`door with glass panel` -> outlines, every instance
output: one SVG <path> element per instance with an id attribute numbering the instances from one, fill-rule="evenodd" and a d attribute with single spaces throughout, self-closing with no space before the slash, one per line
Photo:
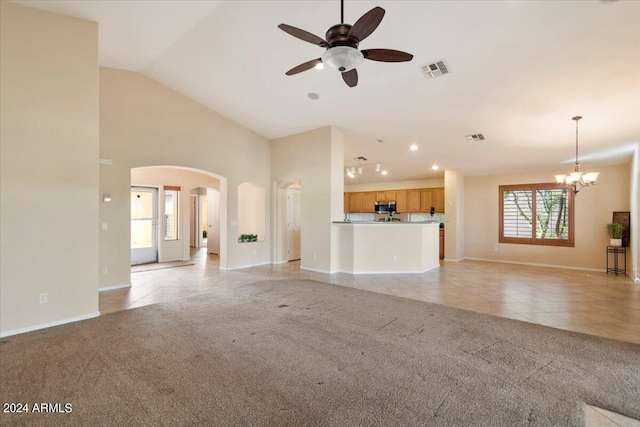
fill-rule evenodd
<path id="1" fill-rule="evenodd" d="M 157 208 L 158 190 L 154 188 L 140 187 L 131 187 L 131 265 L 150 263 L 157 262 Z"/>

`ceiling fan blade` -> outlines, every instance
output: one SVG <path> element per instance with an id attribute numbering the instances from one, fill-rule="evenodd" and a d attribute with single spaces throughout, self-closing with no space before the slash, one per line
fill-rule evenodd
<path id="1" fill-rule="evenodd" d="M 317 65 L 322 63 L 321 59 L 319 58 L 304 63 L 297 66 L 291 69 L 284 74 L 289 75 L 293 75 L 310 69 L 315 67 Z"/>
<path id="2" fill-rule="evenodd" d="M 349 32 L 348 36 L 356 39 L 360 42 L 370 35 L 378 26 L 383 18 L 386 11 L 380 7 L 375 7 L 361 17 L 352 27 Z"/>
<path id="3" fill-rule="evenodd" d="M 279 24 L 278 28 L 295 37 L 304 41 L 317 45 L 321 47 L 325 47 L 328 45 L 325 40 L 313 34 L 295 27 L 285 24 Z"/>
<path id="4" fill-rule="evenodd" d="M 413 55 L 408 53 L 396 50 L 388 49 L 369 49 L 367 50 L 362 50 L 361 52 L 365 59 L 376 61 L 385 62 L 403 62 L 412 61 Z"/>
<path id="5" fill-rule="evenodd" d="M 358 80 L 358 74 L 356 69 L 352 69 L 352 70 L 345 72 L 341 73 L 342 77 L 345 82 L 349 87 L 353 87 L 357 86 Z"/>

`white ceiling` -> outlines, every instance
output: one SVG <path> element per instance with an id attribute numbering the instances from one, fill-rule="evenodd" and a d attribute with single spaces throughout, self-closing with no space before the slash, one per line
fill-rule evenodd
<path id="1" fill-rule="evenodd" d="M 323 37 L 326 30 L 340 20 L 339 0 L 262 1 L 18 1 L 22 4 L 99 22 L 100 65 L 138 71 L 156 80 L 271 139 L 328 125 L 338 126 L 346 134 L 345 163 L 350 166 L 357 155 L 381 162 L 390 174 L 383 178 L 371 168 L 348 184 L 426 178 L 442 175 L 431 171 L 432 163 L 470 175 L 535 171 L 568 172 L 574 160 L 575 126 L 570 117 L 580 114 L 580 159 L 585 171 L 601 165 L 626 163 L 640 136 L 640 1 L 480 1 L 345 1 L 345 20 L 350 24 L 376 5 L 387 9 L 383 22 L 359 48 L 391 48 L 415 54 L 412 63 L 380 63 L 366 60 L 359 68 L 359 86 L 349 89 L 335 70 L 310 70 L 291 77 L 283 74 L 293 66 L 321 56 L 323 49 L 290 36 L 276 27 L 283 22 Z M 419 66 L 443 59 L 449 64 L 451 74 L 427 81 Z M 480 143 L 468 143 L 463 136 L 482 132 L 487 139 Z M 309 91 L 321 95 L 316 102 L 307 97 Z M 417 153 L 407 150 L 411 142 L 419 146 Z"/>

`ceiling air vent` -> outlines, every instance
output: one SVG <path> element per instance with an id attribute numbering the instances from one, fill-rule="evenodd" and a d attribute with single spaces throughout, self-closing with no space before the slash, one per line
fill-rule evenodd
<path id="1" fill-rule="evenodd" d="M 485 138 L 482 133 L 481 135 L 480 133 L 478 134 L 466 135 L 465 138 L 466 138 L 468 142 L 476 142 L 480 141 L 485 140 Z"/>
<path id="2" fill-rule="evenodd" d="M 363 161 L 367 161 L 368 159 L 362 156 L 357 156 L 359 157 L 355 157 L 354 160 Z"/>
<path id="3" fill-rule="evenodd" d="M 444 60 L 443 60 L 430 64 L 421 67 L 427 78 L 431 79 L 450 73 L 449 69 L 447 65 Z"/>

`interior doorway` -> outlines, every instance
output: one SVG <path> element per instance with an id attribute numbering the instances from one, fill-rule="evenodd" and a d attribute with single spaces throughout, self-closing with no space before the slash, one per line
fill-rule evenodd
<path id="1" fill-rule="evenodd" d="M 301 260 L 301 185 L 297 183 L 287 187 L 287 247 L 288 261 Z"/>
<path id="2" fill-rule="evenodd" d="M 207 253 L 219 255 L 220 249 L 220 192 L 214 188 L 208 187 L 198 187 L 191 190 L 190 195 L 190 247 L 195 248 L 207 248 Z"/>
<path id="3" fill-rule="evenodd" d="M 158 214 L 158 189 L 147 187 L 131 187 L 131 265 L 134 265 L 157 262 L 158 256 L 157 218 Z"/>

